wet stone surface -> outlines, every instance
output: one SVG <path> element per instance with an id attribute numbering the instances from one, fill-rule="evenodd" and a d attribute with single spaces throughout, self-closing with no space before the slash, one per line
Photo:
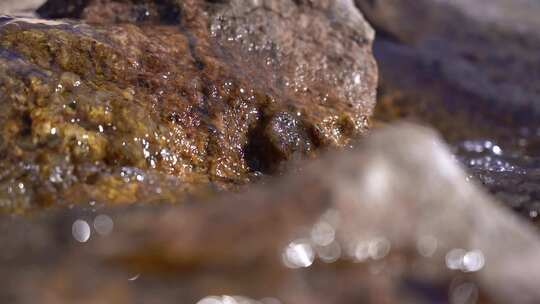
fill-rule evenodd
<path id="1" fill-rule="evenodd" d="M 374 105 L 377 70 L 371 52 L 372 30 L 357 11 L 342 10 L 351 3 L 347 1 L 297 2 L 283 0 L 265 4 L 255 1 L 232 1 L 215 3 L 208 1 L 163 1 L 133 2 L 99 1 L 79 2 L 81 14 L 59 12 L 58 16 L 44 13 L 56 4 L 53 0 L 39 11 L 50 17 L 79 17 L 85 20 L 47 20 L 4 17 L 0 20 L 0 95 L 5 106 L 0 117 L 0 210 L 20 212 L 38 207 L 96 201 L 111 204 L 141 202 L 182 201 L 182 196 L 209 193 L 214 189 L 234 189 L 256 179 L 262 174 L 280 172 L 285 160 L 315 156 L 321 148 L 345 146 L 365 131 Z M 143 9 L 144 19 L 114 14 L 119 4 L 127 15 Z"/>
<path id="2" fill-rule="evenodd" d="M 521 129 L 521 136 L 517 138 L 515 143 L 503 142 L 504 147 L 490 140 L 469 140 L 454 144 L 454 152 L 457 157 L 469 171 L 471 180 L 479 181 L 490 193 L 523 216 L 533 222 L 537 222 L 540 211 L 540 189 L 539 185 L 540 179 L 540 157 L 534 146 L 538 139 L 536 132 L 526 129 Z"/>

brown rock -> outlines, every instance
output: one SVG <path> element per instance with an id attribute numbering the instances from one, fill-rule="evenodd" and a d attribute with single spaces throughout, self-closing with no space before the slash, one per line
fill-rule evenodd
<path id="1" fill-rule="evenodd" d="M 216 3 L 202 1 L 168 2 L 147 2 L 149 19 L 113 18 L 97 8 L 109 10 L 116 5 L 131 5 L 130 2 L 91 2 L 82 13 L 93 25 L 71 21 L 48 21 L 3 17 L 0 26 L 0 95 L 5 105 L 0 121 L 2 143 L 0 207 L 5 210 L 20 211 L 39 206 L 80 202 L 128 203 L 138 201 L 178 201 L 177 196 L 213 185 L 221 189 L 230 189 L 250 181 L 261 173 L 275 173 L 282 167 L 282 162 L 296 156 L 311 156 L 321 147 L 342 147 L 365 130 L 374 105 L 377 70 L 371 54 L 372 30 L 357 11 L 344 12 L 343 8 L 352 5 L 346 1 L 297 2 L 284 0 L 263 4 L 257 1 L 235 1 Z"/>

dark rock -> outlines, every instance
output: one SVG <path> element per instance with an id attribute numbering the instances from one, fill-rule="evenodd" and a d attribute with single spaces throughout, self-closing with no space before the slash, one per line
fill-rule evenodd
<path id="1" fill-rule="evenodd" d="M 353 6 L 347 1 L 317 1 L 299 2 L 284 0 L 267 3 L 240 0 L 224 2 L 192 1 L 111 1 L 69 2 L 68 8 L 83 3 L 81 16 L 94 25 L 72 21 L 47 21 L 32 19 L 2 18 L 0 26 L 0 94 L 4 107 L 0 119 L 2 144 L 0 166 L 2 171 L 0 205 L 3 210 L 21 211 L 38 206 L 93 201 L 112 203 L 126 203 L 138 201 L 169 201 L 185 192 L 197 193 L 198 189 L 213 185 L 220 189 L 233 189 L 260 175 L 258 171 L 275 172 L 284 160 L 314 155 L 322 147 L 343 147 L 365 130 L 374 105 L 377 70 L 371 52 L 372 30 L 357 11 L 345 10 Z M 53 9 L 59 16 L 45 11 L 65 2 L 50 1 L 40 12 L 52 17 L 75 17 L 79 15 Z M 117 5 L 130 8 L 122 18 L 109 13 Z M 136 17 L 142 5 L 147 13 L 143 19 Z M 260 141 L 269 149 L 258 147 Z"/>
<path id="2" fill-rule="evenodd" d="M 57 1 L 48 1 L 36 10 L 37 14 L 44 18 L 77 18 L 81 16 L 83 9 L 87 6 L 90 1 L 88 0 L 59 0 Z"/>

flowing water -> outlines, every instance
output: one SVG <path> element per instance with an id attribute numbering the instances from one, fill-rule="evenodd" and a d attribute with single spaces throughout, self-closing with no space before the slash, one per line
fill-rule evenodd
<path id="1" fill-rule="evenodd" d="M 472 139 L 459 142 L 453 146 L 455 155 L 470 172 L 470 178 L 478 180 L 486 189 L 506 205 L 533 222 L 537 222 L 540 211 L 540 156 L 535 149 L 540 137 L 540 130 L 533 130 L 526 128 L 521 128 L 512 142 L 501 143 L 488 139 Z"/>

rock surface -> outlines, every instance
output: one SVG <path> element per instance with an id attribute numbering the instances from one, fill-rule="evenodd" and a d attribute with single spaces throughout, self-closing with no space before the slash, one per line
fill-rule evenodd
<path id="1" fill-rule="evenodd" d="M 112 203 L 178 201 L 177 196 L 213 187 L 231 189 L 250 181 L 260 175 L 279 171 L 285 160 L 313 155 L 322 147 L 342 147 L 364 132 L 375 101 L 377 70 L 371 51 L 373 31 L 348 1 L 302 1 L 282 0 L 269 3 L 236 0 L 223 2 L 207 1 L 159 1 L 155 2 L 69 1 L 67 8 L 78 8 L 91 25 L 77 21 L 51 21 L 5 17 L 0 20 L 0 97 L 4 105 L 0 120 L 0 209 L 17 212 L 40 206 L 94 201 Z M 126 9 L 124 15 L 109 14 L 118 5 Z M 44 15 L 47 8 L 66 1 L 51 1 L 39 12 Z"/>
<path id="2" fill-rule="evenodd" d="M 206 298 L 210 295 L 241 295 L 265 301 L 248 301 L 242 303 L 315 303 L 536 303 L 538 298 L 540 240 L 536 231 L 478 190 L 465 176 L 440 140 L 431 131 L 406 125 L 398 125 L 382 131 L 377 131 L 355 151 L 330 155 L 305 167 L 301 174 L 295 173 L 240 195 L 227 195 L 217 199 L 174 206 L 147 206 L 143 208 L 108 208 L 95 211 L 76 208 L 41 215 L 28 222 L 27 218 L 2 217 L 0 235 L 3 250 L 0 255 L 0 300 L 9 299 L 10 303 L 33 303 L 37 297 L 43 303 L 99 303 L 113 300 L 117 303 L 198 303 L 233 303 L 229 297 Z M 409 139 L 396 147 L 396 142 L 403 138 Z"/>

